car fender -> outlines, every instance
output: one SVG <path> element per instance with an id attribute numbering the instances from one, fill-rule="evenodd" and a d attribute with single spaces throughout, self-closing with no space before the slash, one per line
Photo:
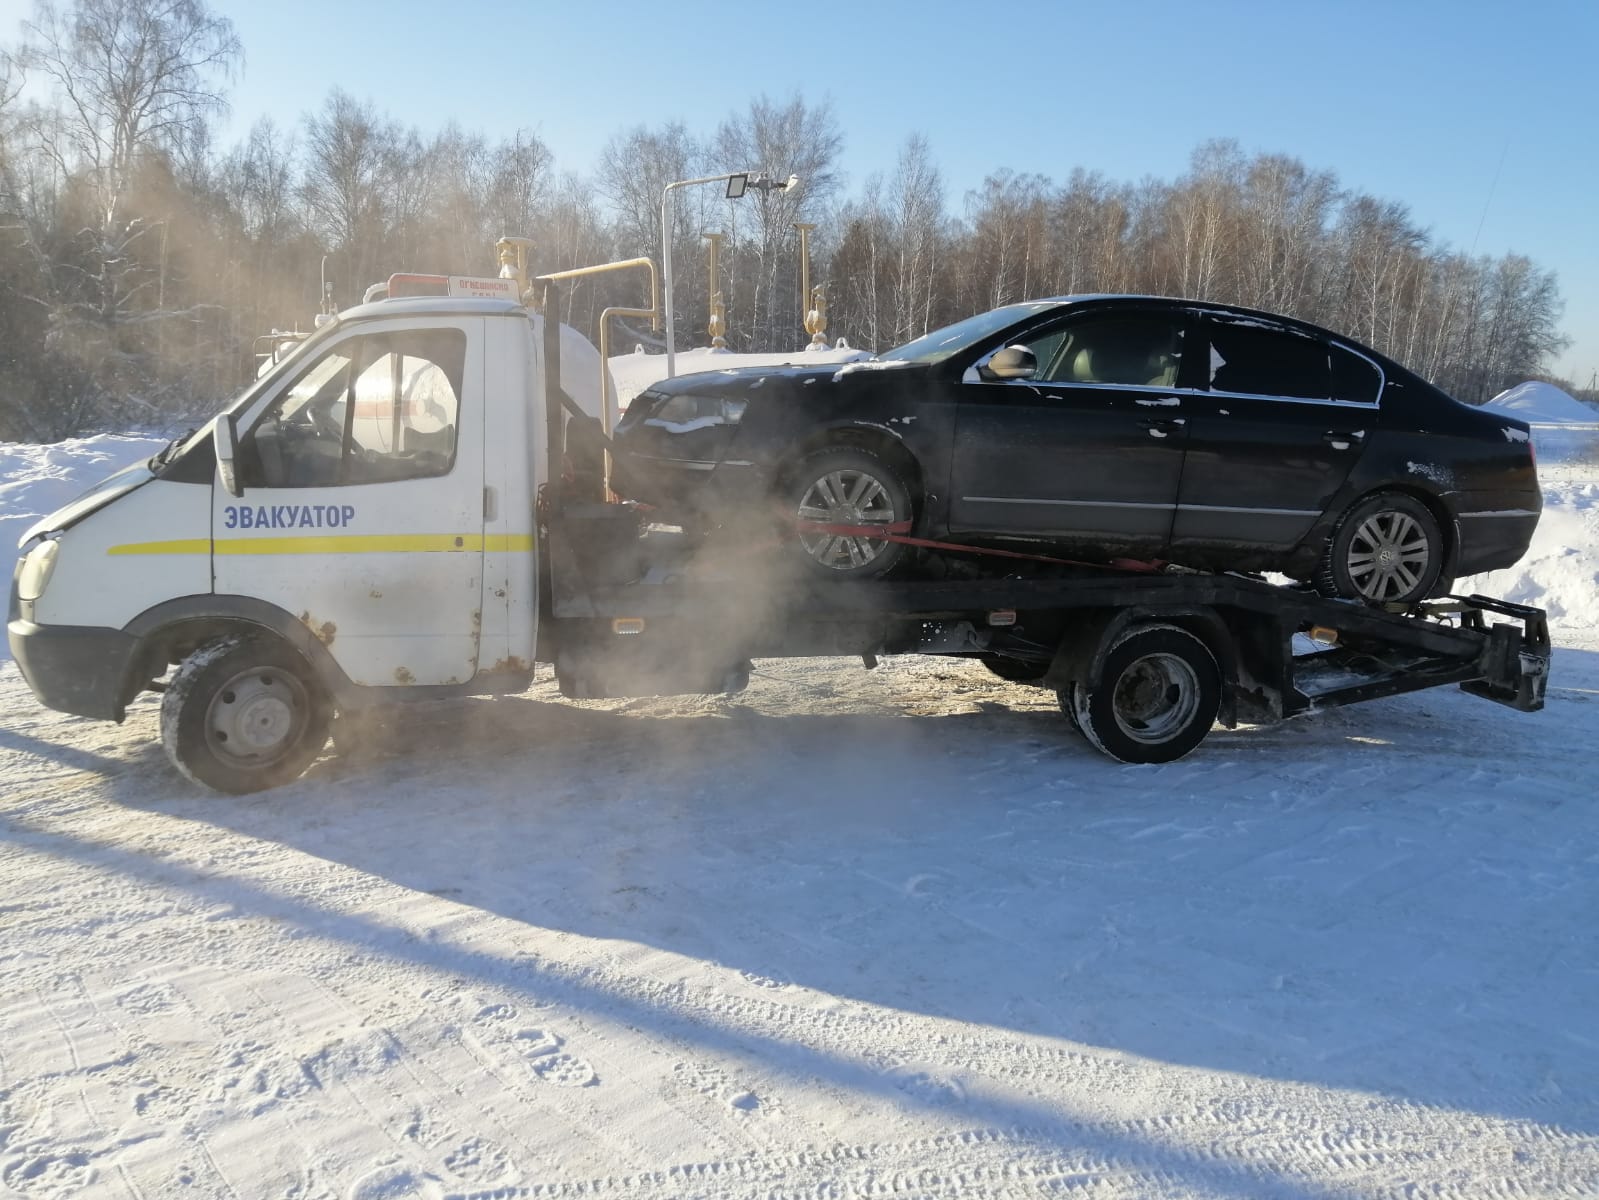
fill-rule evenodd
<path id="1" fill-rule="evenodd" d="M 924 414 L 915 412 L 900 416 L 840 414 L 818 423 L 807 425 L 792 442 L 782 461 L 789 462 L 828 445 L 853 445 L 880 451 L 887 446 L 908 460 L 915 477 L 912 483 L 920 498 L 921 514 L 917 526 L 923 535 L 941 536 L 947 529 L 947 502 L 952 423 L 924 419 Z"/>
<path id="2" fill-rule="evenodd" d="M 1436 449 L 1431 443 L 1398 432 L 1378 430 L 1324 510 L 1286 561 L 1287 573 L 1296 574 L 1314 570 L 1345 514 L 1365 497 L 1384 491 L 1395 491 L 1412 496 L 1428 507 L 1436 518 L 1445 543 L 1443 577 L 1453 576 L 1461 542 L 1458 480 L 1454 472 L 1436 463 Z"/>

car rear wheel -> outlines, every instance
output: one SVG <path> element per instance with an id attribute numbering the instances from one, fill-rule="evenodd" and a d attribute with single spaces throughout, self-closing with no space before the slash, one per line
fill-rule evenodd
<path id="1" fill-rule="evenodd" d="M 907 546 L 886 540 L 887 533 L 907 531 L 914 516 L 909 490 L 899 472 L 888 461 L 869 451 L 854 447 L 840 447 L 806 456 L 788 473 L 785 491 L 788 509 L 799 524 L 795 542 L 805 562 L 818 574 L 840 579 L 869 579 L 885 575 L 901 562 Z"/>
<path id="2" fill-rule="evenodd" d="M 1439 583 L 1443 568 L 1444 542 L 1437 520 L 1428 508 L 1415 498 L 1398 492 L 1382 492 L 1359 501 L 1342 518 L 1328 544 L 1317 578 L 1317 586 L 1324 594 L 1363 599 L 1375 603 L 1411 604 L 1429 597 Z"/>

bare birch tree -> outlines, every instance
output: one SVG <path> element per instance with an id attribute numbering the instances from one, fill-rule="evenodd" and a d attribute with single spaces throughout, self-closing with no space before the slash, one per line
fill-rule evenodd
<path id="1" fill-rule="evenodd" d="M 731 324 L 750 346 L 778 346 L 803 342 L 798 279 L 796 222 L 816 221 L 827 213 L 838 187 L 837 160 L 844 142 L 829 104 L 810 106 L 797 94 L 780 103 L 762 96 L 720 125 L 714 142 L 717 170 L 747 170 L 776 181 L 797 175 L 801 182 L 797 189 L 753 190 L 740 202 L 746 210 L 738 219 L 754 232 L 729 246 L 730 266 L 738 273 L 729 289 Z"/>
<path id="2" fill-rule="evenodd" d="M 19 64 L 48 83 L 56 103 L 29 123 L 34 144 L 90 209 L 75 255 L 45 277 L 57 345 L 77 355 L 107 390 L 130 400 L 152 381 L 151 350 L 160 348 L 161 321 L 195 317 L 194 309 L 165 311 L 161 272 L 152 288 L 148 241 L 158 225 L 163 246 L 168 236 L 167 216 L 125 212 L 138 175 L 156 155 L 176 164 L 205 158 L 206 120 L 226 109 L 223 85 L 243 56 L 231 22 L 213 13 L 201 0 L 78 0 L 62 9 L 51 0 L 37 0 L 34 18 L 25 24 Z"/>

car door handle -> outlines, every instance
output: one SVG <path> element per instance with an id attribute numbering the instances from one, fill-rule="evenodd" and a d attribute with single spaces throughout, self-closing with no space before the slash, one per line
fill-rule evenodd
<path id="1" fill-rule="evenodd" d="M 1148 432 L 1151 437 L 1164 438 L 1181 429 L 1187 423 L 1185 418 L 1166 418 L 1140 421 L 1141 426 Z"/>
<path id="2" fill-rule="evenodd" d="M 1364 441 L 1364 431 L 1349 431 L 1329 430 L 1323 433 L 1323 439 L 1335 449 L 1346 450 Z"/>

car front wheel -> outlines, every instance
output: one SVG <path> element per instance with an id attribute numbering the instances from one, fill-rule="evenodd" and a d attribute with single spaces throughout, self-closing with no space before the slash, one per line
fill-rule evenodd
<path id="1" fill-rule="evenodd" d="M 1444 542 L 1437 520 L 1428 508 L 1417 499 L 1399 492 L 1385 492 L 1367 497 L 1352 507 L 1340 522 L 1328 544 L 1317 578 L 1317 586 L 1324 594 L 1363 599 L 1375 603 L 1411 604 L 1427 598 L 1439 583 L 1443 568 Z"/>
<path id="2" fill-rule="evenodd" d="M 788 473 L 787 504 L 797 523 L 796 543 L 805 561 L 816 573 L 839 579 L 867 579 L 883 576 L 900 563 L 907 546 L 886 540 L 888 533 L 908 531 L 914 516 L 909 490 L 900 473 L 888 461 L 869 451 L 854 447 L 842 447 L 808 455 Z"/>

